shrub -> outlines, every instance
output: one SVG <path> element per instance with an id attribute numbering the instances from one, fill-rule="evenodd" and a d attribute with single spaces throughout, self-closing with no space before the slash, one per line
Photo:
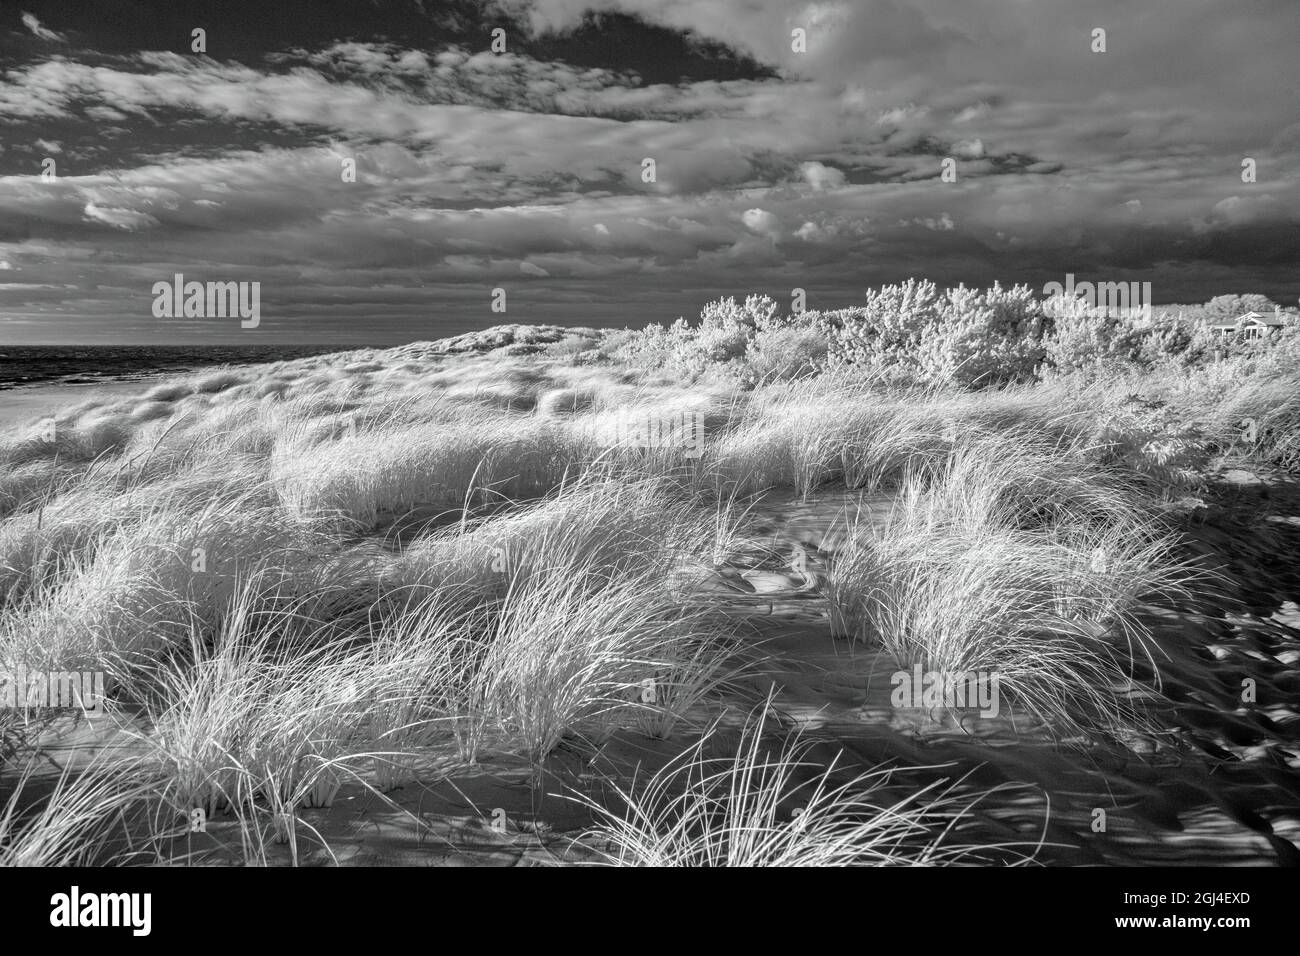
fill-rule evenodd
<path id="1" fill-rule="evenodd" d="M 1231 321 L 1248 312 L 1254 311 L 1263 314 L 1272 314 L 1278 305 L 1266 296 L 1256 293 L 1230 294 L 1215 296 L 1205 304 L 1204 311 L 1211 320 L 1219 322 Z"/>
<path id="2" fill-rule="evenodd" d="M 708 303 L 701 310 L 699 327 L 693 327 L 681 318 L 667 327 L 652 325 L 643 330 L 610 337 L 605 346 L 612 356 L 630 365 L 648 370 L 657 370 L 692 381 L 714 366 L 722 366 L 728 372 L 741 376 L 745 374 L 744 359 L 756 335 L 789 326 L 791 321 L 779 317 L 777 304 L 770 297 L 749 295 L 743 304 L 730 297 Z"/>
<path id="3" fill-rule="evenodd" d="M 867 292 L 867 304 L 859 310 L 848 310 L 833 317 L 832 351 L 837 360 L 874 369 L 904 368 L 919 380 L 973 386 L 985 386 L 1030 380 L 1042 358 L 1043 309 L 1026 285 L 1006 290 L 997 284 L 982 293 L 962 286 L 940 292 L 933 282 L 910 280 L 901 285 L 889 285 Z"/>
<path id="4" fill-rule="evenodd" d="M 745 327 L 753 331 L 761 331 L 785 324 L 779 317 L 779 305 L 767 295 L 748 295 L 743 304 L 738 304 L 733 296 L 707 303 L 700 312 L 701 329 L 726 328 L 738 326 Z"/>

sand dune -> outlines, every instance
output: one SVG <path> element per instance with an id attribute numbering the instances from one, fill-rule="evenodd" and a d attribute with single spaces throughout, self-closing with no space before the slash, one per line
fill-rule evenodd
<path id="1" fill-rule="evenodd" d="M 0 852 L 17 861 L 479 864 L 915 862 L 1081 864 L 1290 864 L 1300 861 L 1300 482 L 1261 457 L 1218 450 L 1193 489 L 1169 491 L 1096 439 L 1094 407 L 1048 385 L 999 391 L 890 394 L 831 377 L 748 388 L 672 379 L 590 356 L 602 336 L 506 329 L 437 344 L 354 352 L 98 390 L 55 416 L 53 436 L 35 430 L 36 389 L 15 405 L 0 457 L 0 653 L 5 669 L 106 670 L 113 690 L 102 715 L 4 717 L 5 790 L 17 806 L 49 807 L 38 829 L 0 822 Z M 918 666 L 1000 674 L 1006 697 L 994 716 L 972 707 L 898 706 L 896 676 Z M 703 839 L 723 818 L 755 838 L 745 845 Z M 700 429 L 698 451 L 674 423 Z M 627 422 L 663 424 L 655 438 Z"/>

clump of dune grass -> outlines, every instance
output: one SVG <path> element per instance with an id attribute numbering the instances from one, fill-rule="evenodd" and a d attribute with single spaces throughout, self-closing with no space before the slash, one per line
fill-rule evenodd
<path id="1" fill-rule="evenodd" d="M 1219 447 L 1292 471 L 1300 468 L 1300 376 L 1291 369 L 1290 374 L 1280 373 L 1270 378 L 1254 378 L 1241 383 L 1223 403 L 1214 406 L 1210 417 L 1211 429 Z"/>
<path id="2" fill-rule="evenodd" d="M 63 496 L 49 512 L 7 521 L 0 531 L 0 660 L 52 669 L 101 668 L 109 658 L 121 666 L 183 641 L 193 626 L 213 630 L 242 582 L 256 575 L 264 583 L 274 579 L 283 594 L 328 602 L 332 589 L 365 574 L 365 561 L 355 565 L 339 557 L 337 544 L 319 532 L 300 523 L 269 502 L 261 484 L 240 484 L 236 472 L 228 482 L 204 481 L 197 485 L 212 497 L 196 500 L 193 490 L 172 482 L 164 489 L 144 489 L 105 500 L 92 496 Z"/>
<path id="3" fill-rule="evenodd" d="M 810 759 L 811 742 L 795 734 L 776 741 L 768 732 L 768 712 L 766 704 L 748 716 L 733 756 L 711 757 L 706 752 L 718 732 L 716 727 L 646 780 L 614 789 L 614 810 L 583 795 L 575 798 L 595 812 L 598 824 L 582 836 L 583 843 L 598 848 L 609 864 L 622 866 L 687 867 L 908 866 L 990 862 L 1028 862 L 1036 852 L 1033 842 L 1001 846 L 964 844 L 955 837 L 956 828 L 979 798 L 960 798 L 953 781 L 944 779 L 925 785 L 912 782 L 909 772 L 880 767 L 849 776 L 835 764 Z"/>
<path id="4" fill-rule="evenodd" d="M 672 480 L 615 478 L 593 473 L 564 485 L 545 499 L 528 502 L 501 502 L 498 513 L 478 519 L 463 511 L 459 521 L 419 538 L 383 570 L 382 584 L 391 588 L 438 585 L 483 597 L 500 597 L 507 587 L 561 565 L 586 581 L 600 585 L 612 575 L 639 569 L 656 575 L 681 577 L 725 550 L 737 532 L 739 519 L 730 504 L 703 510 Z"/>
<path id="5" fill-rule="evenodd" d="M 121 861 L 132 852 L 138 833 L 149 819 L 154 796 L 152 781 L 138 761 L 100 754 L 78 770 L 69 760 L 47 791 L 37 796 L 28 792 L 43 788 L 36 775 L 39 759 L 32 755 L 9 783 L 7 797 L 0 806 L 0 867 L 46 867 L 101 866 Z"/>
<path id="6" fill-rule="evenodd" d="M 300 809 L 329 806 L 340 786 L 371 758 L 358 731 L 378 674 L 339 640 L 320 640 L 292 607 L 271 611 L 261 607 L 255 582 L 242 589 L 213 646 L 195 641 L 188 655 L 172 654 L 148 671 L 136 674 L 136 695 L 145 702 L 147 731 L 141 734 L 157 777 L 160 798 L 183 813 L 200 810 L 209 817 L 225 810 L 237 816 L 242 828 L 256 830 L 255 846 L 270 832 L 273 842 L 289 843 L 296 861 Z"/>
<path id="7" fill-rule="evenodd" d="M 272 478 L 287 509 L 308 520 L 335 520 L 361 527 L 374 525 L 382 515 L 397 515 L 419 508 L 451 510 L 488 495 L 520 498 L 541 496 L 560 486 L 574 461 L 591 456 L 575 446 L 564 431 L 542 420 L 474 419 L 434 428 L 422 425 L 377 429 L 323 443 L 288 442 L 272 455 Z"/>
<path id="8" fill-rule="evenodd" d="M 473 717 L 457 710 L 481 648 L 479 626 L 484 614 L 447 600 L 437 587 L 410 588 L 399 611 L 378 615 L 367 628 L 367 641 L 348 658 L 348 666 L 355 668 L 362 717 L 358 734 L 363 746 L 371 752 L 369 782 L 381 794 L 417 779 L 417 761 L 432 754 L 435 764 L 451 765 L 463 762 L 459 756 L 448 756 Z"/>
<path id="9" fill-rule="evenodd" d="M 1066 404 L 1045 408 L 1025 389 L 974 395 L 933 387 L 883 392 L 870 380 L 828 374 L 822 377 L 756 388 L 734 426 L 709 446 L 708 474 L 722 486 L 740 494 L 788 487 L 805 496 L 836 483 L 869 491 L 896 486 L 911 470 L 944 461 L 979 432 L 1010 429 L 1036 436 L 1037 440 L 1064 441 L 1082 429 L 1078 417 Z"/>
<path id="10" fill-rule="evenodd" d="M 717 687 L 696 677 L 719 673 L 728 644 L 709 631 L 703 608 L 683 611 L 646 574 L 627 574 L 594 592 L 567 570 L 540 575 L 507 592 L 496 614 L 488 646 L 469 690 L 470 711 L 481 715 L 508 749 L 517 749 L 539 762 L 568 735 L 598 735 L 614 716 L 626 711 L 625 702 L 634 697 L 641 706 L 653 705 L 664 718 L 684 719 L 689 706 Z M 638 696 L 648 680 L 659 692 L 645 701 Z M 699 649 L 693 654 L 678 654 L 687 643 Z"/>
<path id="11" fill-rule="evenodd" d="M 0 520 L 24 509 L 45 498 L 60 483 L 62 477 L 55 461 L 36 461 L 21 465 L 11 466 L 0 471 Z"/>
<path id="12" fill-rule="evenodd" d="M 19 436 L 0 441 L 0 464 L 18 465 L 43 459 L 74 463 L 90 462 L 115 453 L 130 439 L 134 425 L 128 415 L 89 411 L 74 418 L 48 420 L 26 430 Z"/>
<path id="13" fill-rule="evenodd" d="M 1132 673 L 1137 662 L 1152 673 L 1157 687 L 1160 651 L 1142 616 L 1142 600 L 1185 594 L 1193 573 L 1175 558 L 1176 539 L 1145 513 L 1131 493 L 1063 450 L 988 434 L 937 466 L 918 470 L 906 479 L 883 531 L 854 521 L 843 549 L 835 556 L 826 589 L 837 630 L 883 646 L 905 671 L 919 664 L 926 672 L 996 674 L 1010 707 L 1051 726 L 1120 734 L 1146 725 Z"/>
<path id="14" fill-rule="evenodd" d="M 445 661 L 437 664 L 443 690 L 456 687 L 461 699 L 443 704 L 465 760 L 474 760 L 484 748 L 525 753 L 535 761 L 543 759 L 567 734 L 600 735 L 611 721 L 637 717 L 665 733 L 723 685 L 733 647 L 699 585 L 714 552 L 735 531 L 728 511 L 707 512 L 673 493 L 672 485 L 663 481 L 634 483 L 590 479 L 520 513 L 478 522 L 468 531 L 431 537 L 409 551 L 386 572 L 413 642 L 422 647 L 430 613 L 418 611 L 418 601 L 435 600 L 468 612 L 447 631 L 460 671 L 448 672 Z M 413 608 L 408 588 L 435 589 L 434 597 L 420 590 Z M 655 689 L 648 701 L 640 698 L 648 680 Z"/>

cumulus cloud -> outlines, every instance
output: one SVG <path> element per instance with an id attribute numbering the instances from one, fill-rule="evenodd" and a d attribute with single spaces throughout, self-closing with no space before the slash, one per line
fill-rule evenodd
<path id="1" fill-rule="evenodd" d="M 776 216 L 769 212 L 759 208 L 752 208 L 745 211 L 742 215 L 742 220 L 745 226 L 752 231 L 759 234 L 774 237 L 780 233 L 780 221 Z"/>
<path id="2" fill-rule="evenodd" d="M 842 171 L 815 161 L 801 163 L 800 172 L 806 182 L 816 190 L 834 189 L 843 185 L 846 177 Z"/>
<path id="3" fill-rule="evenodd" d="M 823 227 L 811 221 L 806 221 L 793 233 L 796 237 L 807 242 L 813 242 L 828 238 L 832 235 Z"/>

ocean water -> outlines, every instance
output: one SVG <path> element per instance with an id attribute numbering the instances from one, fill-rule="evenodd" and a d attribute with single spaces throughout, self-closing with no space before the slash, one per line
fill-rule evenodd
<path id="1" fill-rule="evenodd" d="M 131 380 L 161 373 L 180 372 L 218 365 L 267 363 L 356 348 L 357 346 L 320 345 L 198 346 L 0 346 L 0 390 L 35 384 L 57 384 L 80 385 Z"/>

